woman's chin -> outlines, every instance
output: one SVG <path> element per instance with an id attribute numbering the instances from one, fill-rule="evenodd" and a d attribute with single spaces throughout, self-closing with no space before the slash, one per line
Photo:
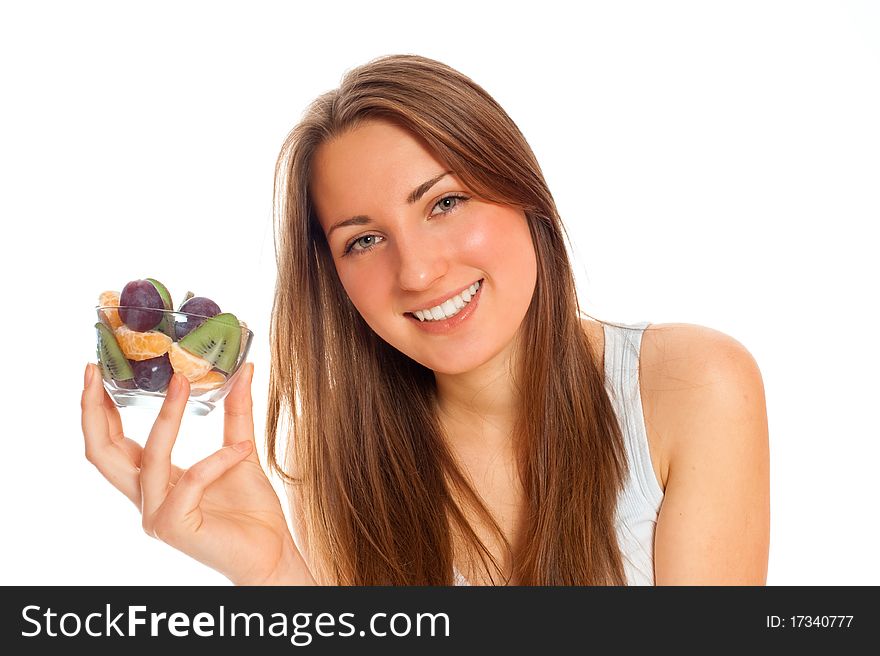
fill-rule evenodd
<path id="1" fill-rule="evenodd" d="M 478 368 L 490 359 L 489 356 L 483 357 L 476 353 L 467 353 L 459 352 L 455 354 L 434 354 L 430 356 L 419 358 L 414 358 L 424 366 L 432 370 L 435 374 L 442 375 L 457 375 L 467 373 Z"/>

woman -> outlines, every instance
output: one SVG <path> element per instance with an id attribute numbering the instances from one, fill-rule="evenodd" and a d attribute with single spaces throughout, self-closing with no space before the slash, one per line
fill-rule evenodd
<path id="1" fill-rule="evenodd" d="M 123 436 L 118 414 L 90 364 L 83 399 L 83 428 L 89 460 L 142 510 L 145 530 L 241 583 L 425 585 L 764 584 L 769 536 L 768 436 L 762 380 L 753 358 L 737 341 L 714 330 L 685 324 L 619 326 L 582 319 L 562 225 L 534 154 L 512 120 L 479 85 L 439 62 L 416 56 L 387 56 L 348 72 L 338 89 L 320 96 L 287 138 L 278 161 L 276 183 L 278 281 L 273 309 L 268 432 L 269 463 L 288 485 L 296 541 L 255 453 L 249 366 L 225 401 L 224 448 L 184 472 L 169 462 L 189 387 L 177 377 L 143 449 Z"/>

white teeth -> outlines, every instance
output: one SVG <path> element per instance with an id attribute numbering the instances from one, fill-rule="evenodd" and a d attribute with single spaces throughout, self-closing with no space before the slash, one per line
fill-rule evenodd
<path id="1" fill-rule="evenodd" d="M 414 311 L 413 314 L 421 321 L 425 321 L 446 319 L 456 315 L 471 299 L 481 285 L 479 281 L 467 288 L 457 295 L 446 301 L 442 304 L 429 309 Z"/>

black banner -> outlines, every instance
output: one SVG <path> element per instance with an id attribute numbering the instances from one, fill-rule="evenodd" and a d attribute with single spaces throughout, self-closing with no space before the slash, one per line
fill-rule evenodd
<path id="1" fill-rule="evenodd" d="M 390 654 L 447 654 L 453 649 L 468 654 L 488 647 L 520 653 L 535 649 L 554 649 L 578 652 L 599 648 L 662 647 L 710 652 L 723 648 L 762 646 L 828 648 L 836 649 L 874 644 L 880 636 L 880 606 L 877 587 L 534 587 L 462 587 L 458 588 L 324 587 L 251 588 L 231 587 L 5 587 L 0 605 L 4 652 L 60 653 L 71 648 L 78 653 L 119 655 L 121 649 L 144 646 L 172 653 L 191 654 L 194 647 L 218 648 L 223 643 L 261 653 L 345 654 L 363 649 Z"/>

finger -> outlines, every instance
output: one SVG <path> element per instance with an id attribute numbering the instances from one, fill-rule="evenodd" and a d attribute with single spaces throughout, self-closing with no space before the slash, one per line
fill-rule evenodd
<path id="1" fill-rule="evenodd" d="M 178 434 L 183 413 L 189 394 L 189 382 L 184 376 L 175 373 L 170 381 L 162 406 L 142 451 L 140 481 L 142 496 L 144 522 L 149 523 L 151 517 L 162 503 L 167 493 L 172 471 L 170 456 Z"/>
<path id="2" fill-rule="evenodd" d="M 247 362 L 224 401 L 224 434 L 223 445 L 227 446 L 245 440 L 255 442 L 251 386 L 253 375 L 253 364 Z"/>
<path id="3" fill-rule="evenodd" d="M 140 444 L 124 436 L 121 420 L 117 407 L 105 389 L 103 397 L 103 404 L 108 423 L 111 443 L 112 442 L 125 450 L 134 466 L 139 468 L 141 464 L 142 448 Z"/>
<path id="4" fill-rule="evenodd" d="M 233 467 L 243 461 L 253 451 L 254 443 L 248 440 L 243 440 L 232 445 L 224 447 L 197 463 L 184 472 L 179 481 L 167 495 L 163 509 L 164 518 L 173 526 L 180 525 L 187 519 L 198 521 L 200 517 L 197 512 L 206 489 Z"/>
<path id="5" fill-rule="evenodd" d="M 116 449 L 111 437 L 111 423 L 108 419 L 104 405 L 103 397 L 105 392 L 101 379 L 101 373 L 95 365 L 89 363 L 86 368 L 86 379 L 82 395 L 82 431 L 84 436 L 86 457 L 112 485 L 139 506 L 140 498 L 139 474 L 137 466 L 124 450 Z"/>
<path id="6" fill-rule="evenodd" d="M 86 453 L 88 459 L 91 452 L 97 453 L 110 444 L 110 430 L 103 404 L 103 395 L 105 391 L 102 384 L 98 389 L 98 379 L 99 373 L 92 364 L 88 363 L 85 370 L 84 385 L 81 401 L 82 417 L 82 429 L 85 441 Z"/>
<path id="7" fill-rule="evenodd" d="M 115 442 L 123 439 L 123 430 L 120 416 L 117 407 L 105 389 L 103 395 L 103 405 L 108 422 L 110 439 Z"/>

